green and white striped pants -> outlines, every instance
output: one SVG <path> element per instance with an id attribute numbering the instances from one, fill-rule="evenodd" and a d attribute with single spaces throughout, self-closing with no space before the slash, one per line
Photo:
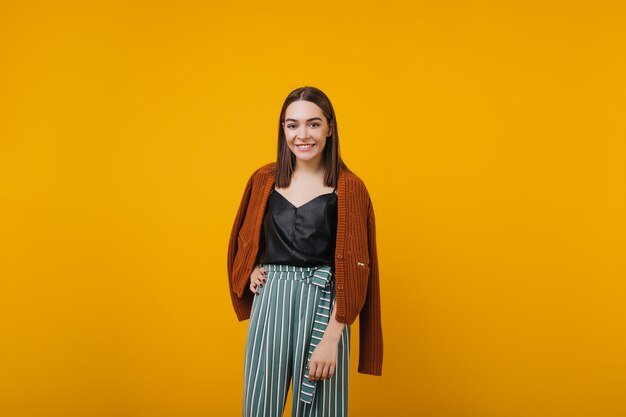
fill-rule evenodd
<path id="1" fill-rule="evenodd" d="M 321 381 L 309 381 L 306 366 L 315 347 L 326 329 L 335 300 L 335 293 L 332 267 L 326 265 L 317 267 L 305 267 L 271 264 L 262 265 L 267 270 L 266 281 L 254 299 L 251 312 L 245 349 L 243 417 L 282 417 L 290 382 L 292 378 L 292 417 L 347 417 L 350 338 L 350 326 L 346 325 L 340 339 L 335 373 L 332 378 Z"/>

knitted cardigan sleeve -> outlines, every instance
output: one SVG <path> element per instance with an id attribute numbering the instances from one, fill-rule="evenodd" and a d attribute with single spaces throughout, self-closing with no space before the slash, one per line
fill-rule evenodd
<path id="1" fill-rule="evenodd" d="M 359 372 L 378 376 L 382 375 L 383 341 L 381 315 L 379 274 L 376 239 L 376 231 L 374 211 L 372 203 L 370 198 L 368 212 L 368 225 L 367 229 L 370 265 L 370 274 L 367 291 L 367 296 L 363 307 L 359 315 L 359 325 L 361 329 L 367 329 L 368 335 L 360 338 L 360 357 L 358 370 Z"/>
<path id="2" fill-rule="evenodd" d="M 237 247 L 239 231 L 243 223 L 250 199 L 253 181 L 258 170 L 252 174 L 248 180 L 243 193 L 237 214 L 234 221 L 231 232 L 228 246 L 227 267 L 230 293 L 233 305 L 239 320 L 241 321 L 245 315 L 245 311 L 249 308 L 248 304 L 251 304 L 251 297 L 246 296 L 239 298 L 233 285 L 234 283 L 234 278 L 232 275 L 233 264 L 238 247 Z"/>

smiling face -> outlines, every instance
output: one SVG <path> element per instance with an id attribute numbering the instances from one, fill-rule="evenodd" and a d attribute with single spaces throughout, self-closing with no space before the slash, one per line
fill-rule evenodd
<path id="1" fill-rule="evenodd" d="M 323 153 L 327 138 L 332 132 L 327 120 L 319 106 L 312 102 L 304 100 L 291 102 L 285 111 L 285 118 L 283 128 L 287 145 L 296 158 L 296 163 L 317 164 L 321 165 Z"/>

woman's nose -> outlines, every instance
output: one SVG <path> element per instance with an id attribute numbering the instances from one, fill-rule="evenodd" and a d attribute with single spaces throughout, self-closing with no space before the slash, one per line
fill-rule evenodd
<path id="1" fill-rule="evenodd" d="M 298 128 L 297 136 L 300 138 L 306 138 L 308 137 L 308 133 L 307 126 L 305 125 L 303 125 Z"/>

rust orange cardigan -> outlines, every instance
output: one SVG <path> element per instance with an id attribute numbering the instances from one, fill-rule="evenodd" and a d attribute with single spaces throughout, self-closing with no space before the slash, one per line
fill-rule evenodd
<path id="1" fill-rule="evenodd" d="M 373 375 L 382 375 L 383 345 L 381 315 L 379 276 L 377 257 L 374 211 L 370 197 L 363 181 L 352 172 L 342 169 L 338 177 L 337 192 L 338 216 L 334 273 L 337 305 L 336 320 L 351 325 L 359 315 L 359 343 L 360 350 L 358 372 Z M 261 228 L 268 196 L 274 187 L 275 173 L 275 161 L 259 168 L 251 176 L 247 182 L 231 232 L 228 249 L 228 270 L 230 293 L 239 322 L 249 318 L 254 295 L 249 289 L 249 278 L 256 263 L 260 242 Z"/>

